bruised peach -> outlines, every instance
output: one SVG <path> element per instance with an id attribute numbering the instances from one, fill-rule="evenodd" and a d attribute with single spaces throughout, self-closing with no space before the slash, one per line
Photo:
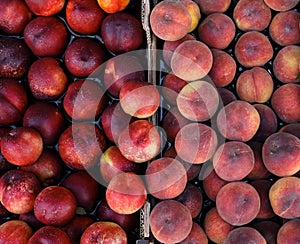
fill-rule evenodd
<path id="1" fill-rule="evenodd" d="M 183 241 L 189 234 L 191 232 L 193 223 L 191 215 L 187 207 L 175 200 L 164 200 L 155 205 L 150 214 L 150 227 L 151 231 L 156 239 L 161 242 L 166 243 L 177 243 Z"/>
<path id="2" fill-rule="evenodd" d="M 271 205 L 273 210 L 276 215 L 286 219 L 300 218 L 299 200 L 300 202 L 300 178 L 293 176 L 289 176 L 287 177 L 283 177 L 277 180 L 271 187 L 269 191 L 269 197 Z"/>
<path id="3" fill-rule="evenodd" d="M 230 232 L 224 241 L 224 244 L 243 243 L 254 243 L 265 244 L 267 243 L 263 236 L 255 229 L 251 227 L 248 227 L 244 226 L 242 227 L 236 228 Z"/>
<path id="4" fill-rule="evenodd" d="M 198 121 L 202 122 L 211 119 L 217 110 L 219 103 L 219 97 L 217 91 L 214 86 L 209 83 L 210 82 L 205 81 L 197 80 L 199 81 L 194 81 L 187 84 L 182 88 L 177 97 L 176 101 L 178 109 L 183 116 L 188 119 L 194 121 Z"/>
<path id="5" fill-rule="evenodd" d="M 242 142 L 238 141 L 228 141 L 221 145 L 216 151 L 213 157 L 213 163 L 216 174 L 221 178 L 226 181 L 234 181 L 241 180 L 249 174 L 253 168 L 254 164 L 254 154 L 251 148 L 246 144 Z"/>
<path id="6" fill-rule="evenodd" d="M 208 15 L 200 24 L 197 29 L 198 33 L 199 39 L 207 45 L 213 48 L 224 49 L 229 46 L 229 45 L 233 40 L 235 36 L 236 29 L 234 23 L 232 19 L 226 15 L 222 13 L 215 13 Z"/>
<path id="7" fill-rule="evenodd" d="M 252 69 L 246 70 L 241 73 L 238 78 L 236 84 L 236 92 L 240 99 L 252 103 L 264 103 L 268 101 L 271 97 L 274 87 L 273 80 L 271 76 L 264 68 L 258 67 L 253 67 Z"/>
<path id="8" fill-rule="evenodd" d="M 300 53 L 300 47 L 295 45 L 290 45 L 283 48 L 279 51 L 275 57 L 273 65 L 273 70 L 275 77 L 279 80 L 284 83 L 295 83 L 300 81 L 300 75 L 299 77 L 300 69 L 299 65 Z"/>
<path id="9" fill-rule="evenodd" d="M 212 66 L 213 60 L 212 54 L 209 48 L 204 43 L 197 40 L 187 40 L 180 44 L 175 50 L 172 56 L 171 61 L 171 68 L 173 73 L 180 78 L 187 81 L 192 81 L 197 80 L 202 78 L 208 74 Z"/>
<path id="10" fill-rule="evenodd" d="M 162 158 L 152 161 L 148 166 L 145 175 L 146 182 L 149 193 L 153 196 L 159 199 L 169 199 L 174 198 L 180 195 L 184 190 L 186 186 L 187 182 L 187 178 L 186 171 L 182 164 L 175 159 L 162 157 Z"/>
<path id="11" fill-rule="evenodd" d="M 253 138 L 255 140 L 263 142 L 265 141 L 267 137 L 276 132 L 278 127 L 278 123 L 276 115 L 272 108 L 268 106 L 265 104 L 255 104 L 253 105 L 258 112 L 260 116 L 260 124 L 258 129 L 256 133 Z"/>
<path id="12" fill-rule="evenodd" d="M 160 102 L 160 95 L 157 88 L 152 84 L 148 82 L 144 82 L 135 80 L 130 80 L 125 83 L 121 88 L 119 96 L 120 100 L 120 104 L 125 113 L 138 118 L 148 118 L 154 114 L 157 110 L 159 106 Z"/>
<path id="13" fill-rule="evenodd" d="M 271 98 L 271 104 L 277 116 L 283 121 L 287 123 L 292 123 L 299 122 L 300 120 L 300 85 L 291 83 L 289 83 L 281 86 L 275 90 Z"/>
<path id="14" fill-rule="evenodd" d="M 145 162 L 155 157 L 159 153 L 161 140 L 157 129 L 153 124 L 146 120 L 137 120 L 128 125 L 121 133 L 118 139 L 118 146 L 121 152 L 124 157 L 131 161 L 140 163 L 141 162 Z"/>
<path id="15" fill-rule="evenodd" d="M 258 194 L 254 187 L 247 183 L 239 181 L 235 182 L 231 182 L 223 186 L 218 193 L 216 200 L 216 207 L 219 214 L 221 218 L 230 224 L 235 226 L 239 226 L 244 225 L 251 222 L 257 215 L 260 209 L 260 199 Z"/>
<path id="16" fill-rule="evenodd" d="M 124 172 L 114 176 L 109 183 L 107 187 L 105 198 L 110 208 L 116 212 L 120 214 L 131 214 L 137 212 L 144 205 L 146 201 L 147 193 L 146 188 L 142 180 L 139 176 L 134 173 L 130 172 Z"/>
<path id="17" fill-rule="evenodd" d="M 213 62 L 212 67 L 208 74 L 208 75 L 213 82 L 216 86 L 217 87 L 223 87 L 229 85 L 233 80 L 235 76 L 236 72 L 236 63 L 232 56 L 229 55 L 229 54 L 222 50 L 216 49 L 211 49 L 211 50 L 213 57 Z"/>
<path id="18" fill-rule="evenodd" d="M 244 142 L 250 140 L 254 136 L 258 129 L 260 124 L 260 118 L 259 114 L 254 106 L 245 101 L 239 100 L 232 102 L 228 104 L 219 111 L 217 117 L 217 126 L 221 134 L 226 138 L 230 140 L 239 140 Z"/>
<path id="19" fill-rule="evenodd" d="M 214 242 L 219 244 L 223 243 L 230 231 L 234 229 L 234 227 L 230 224 L 223 220 L 218 213 L 217 209 L 213 206 L 206 214 L 204 220 L 204 228 L 205 232 L 210 240 Z"/>
<path id="20" fill-rule="evenodd" d="M 268 27 L 268 26 L 271 21 L 271 11 L 269 7 L 265 4 L 263 0 L 240 0 L 236 5 L 234 9 L 233 16 L 233 18 L 236 24 L 240 30 L 245 31 L 251 31 L 255 30 L 257 31 L 261 31 Z"/>
<path id="21" fill-rule="evenodd" d="M 215 152 L 217 145 L 218 141 L 216 133 L 212 128 L 204 124 L 198 123 L 191 123 L 181 128 L 177 135 L 175 139 L 175 148 L 177 153 L 179 157 L 188 162 L 195 164 L 200 164 L 205 162 L 211 158 Z"/>
<path id="22" fill-rule="evenodd" d="M 192 23 L 192 19 L 190 14 L 186 7 L 183 3 L 179 1 L 169 0 L 163 0 L 154 6 L 151 12 L 150 17 L 150 25 L 153 32 L 156 36 L 163 40 L 170 41 L 176 41 L 184 37 L 189 31 Z"/>
<path id="23" fill-rule="evenodd" d="M 235 46 L 234 51 L 236 57 L 239 63 L 245 67 L 248 68 L 256 66 L 262 66 L 268 62 L 272 58 L 273 54 L 273 48 L 270 42 L 267 37 L 263 34 L 257 31 L 248 31 L 240 36 Z"/>
<path id="24" fill-rule="evenodd" d="M 299 12 L 294 11 L 290 10 L 291 11 L 277 13 L 273 18 L 270 25 L 269 30 L 270 35 L 273 41 L 282 46 L 292 45 L 295 44 L 299 44 L 300 40 L 299 25 L 300 16 Z"/>

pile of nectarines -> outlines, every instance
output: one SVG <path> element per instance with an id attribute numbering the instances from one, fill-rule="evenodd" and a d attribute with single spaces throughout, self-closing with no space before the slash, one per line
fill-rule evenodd
<path id="1" fill-rule="evenodd" d="M 0 243 L 127 243 L 246 243 L 300 243 L 300 46 L 300 27 L 299 0 L 161 0 L 157 1 L 113 0 L 0 0 Z"/>

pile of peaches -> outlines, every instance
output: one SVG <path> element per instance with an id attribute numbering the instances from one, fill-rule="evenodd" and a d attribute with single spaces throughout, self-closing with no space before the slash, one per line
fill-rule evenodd
<path id="1" fill-rule="evenodd" d="M 300 239 L 300 75 L 300 14 L 296 11 L 300 0 L 163 0 L 152 4 L 149 16 L 143 16 L 144 2 L 124 0 L 1 0 L 0 8 L 0 243 L 135 243 L 138 239 L 146 237 L 145 242 L 166 243 L 298 243 Z M 150 214 L 142 219 L 146 226 L 140 226 L 140 212 L 147 202 L 151 205 Z M 147 22 L 153 35 L 152 46 L 148 46 L 146 28 Z M 149 222 L 150 237 L 140 233 L 140 227 L 146 228 Z M 149 67 L 149 59 L 158 61 L 153 67 Z"/>

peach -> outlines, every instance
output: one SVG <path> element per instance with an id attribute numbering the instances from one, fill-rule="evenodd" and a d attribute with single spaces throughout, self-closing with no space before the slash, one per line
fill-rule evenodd
<path id="1" fill-rule="evenodd" d="M 230 182 L 222 187 L 219 191 L 216 198 L 216 207 L 220 217 L 228 223 L 235 226 L 241 226 L 250 223 L 257 215 L 260 209 L 260 198 L 257 192 L 254 187 L 247 183 L 239 181 L 235 182 Z"/>
<path id="2" fill-rule="evenodd" d="M 293 176 L 289 176 L 287 177 L 283 177 L 277 180 L 271 187 L 269 191 L 269 197 L 271 205 L 273 210 L 276 215 L 286 219 L 300 218 L 300 210 L 299 206 L 300 196 L 300 178 Z"/>
<path id="3" fill-rule="evenodd" d="M 183 42 L 189 40 L 196 40 L 196 39 L 193 35 L 189 34 L 186 34 L 184 37 L 176 41 L 164 41 L 163 45 L 163 49 L 162 53 L 164 62 L 169 66 L 170 66 L 170 64 L 173 53 L 177 47 L 179 45 Z"/>
<path id="4" fill-rule="evenodd" d="M 256 222 L 251 225 L 255 228 L 255 229 L 259 231 L 269 244 L 276 244 L 277 235 L 278 231 L 281 226 L 279 224 L 269 220 L 264 220 L 262 221 Z"/>
<path id="5" fill-rule="evenodd" d="M 218 213 L 217 209 L 213 206 L 206 214 L 204 218 L 204 229 L 206 234 L 209 239 L 215 243 L 219 244 L 223 243 L 230 231 L 234 229 L 234 227 L 230 224 L 223 220 Z"/>
<path id="6" fill-rule="evenodd" d="M 115 243 L 123 244 L 127 244 L 127 237 L 125 232 L 118 224 L 111 222 L 103 221 L 99 221 L 90 225 L 83 233 L 81 237 L 80 242 L 82 244 L 89 244 L 99 240 L 104 244 Z"/>
<path id="7" fill-rule="evenodd" d="M 114 176 L 109 183 L 107 187 L 105 198 L 110 208 L 114 211 L 119 214 L 131 214 L 136 212 L 146 203 L 147 193 L 146 188 L 142 180 L 139 176 L 134 173 L 130 172 L 124 172 Z"/>
<path id="8" fill-rule="evenodd" d="M 101 155 L 106 148 L 107 144 L 106 139 L 97 125 L 90 123 L 74 123 L 65 129 L 62 133 L 59 138 L 58 145 L 58 150 L 61 157 L 65 164 L 70 167 L 78 170 L 87 169 L 94 166 L 98 161 Z"/>
<path id="9" fill-rule="evenodd" d="M 68 80 L 67 76 L 64 71 L 61 64 L 53 57 L 45 57 L 35 61 L 30 67 L 28 73 L 28 82 L 30 90 L 32 94 L 36 99 L 41 100 L 54 100 L 60 97 L 66 89 L 68 84 Z"/>
<path id="10" fill-rule="evenodd" d="M 219 105 L 219 96 L 217 91 L 215 87 L 208 82 L 199 80 L 198 81 L 194 81 L 187 84 L 182 88 L 177 97 L 176 101 L 178 109 L 183 116 L 188 119 L 194 121 L 198 121 L 202 122 L 211 119 L 216 112 Z"/>
<path id="11" fill-rule="evenodd" d="M 299 2 L 298 0 L 264 0 L 265 4 L 269 6 L 272 9 L 276 11 L 286 11 L 291 9 L 295 7 Z"/>
<path id="12" fill-rule="evenodd" d="M 259 127 L 260 123 L 260 118 L 259 114 L 253 105 L 245 101 L 240 100 L 236 100 L 228 104 L 219 111 L 217 117 L 217 126 L 221 134 L 226 138 L 230 140 L 237 140 L 245 142 L 253 138 L 257 131 Z"/>
<path id="13" fill-rule="evenodd" d="M 231 231 L 225 239 L 224 242 L 224 244 L 244 243 L 254 243 L 265 244 L 267 243 L 263 236 L 255 229 L 251 227 L 240 227 Z"/>
<path id="14" fill-rule="evenodd" d="M 207 15 L 218 12 L 221 13 L 225 12 L 230 6 L 231 2 L 231 0 L 225 0 L 221 1 L 215 0 L 195 0 L 195 2 L 199 4 L 201 12 L 202 12 Z"/>
<path id="15" fill-rule="evenodd" d="M 39 132 L 35 129 L 28 127 L 17 127 L 8 132 L 1 140 L 1 152 L 5 159 L 9 162 L 14 165 L 20 166 L 24 166 L 32 164 L 39 158 L 42 152 L 43 148 L 43 141 L 41 136 Z"/>
<path id="16" fill-rule="evenodd" d="M 273 41 L 282 46 L 292 45 L 295 44 L 299 44 L 300 40 L 299 25 L 300 16 L 299 12 L 294 11 L 290 10 L 291 11 L 277 13 L 273 18 L 270 25 L 269 30 L 270 35 Z"/>
<path id="17" fill-rule="evenodd" d="M 43 242 L 50 243 L 54 243 L 71 244 L 71 240 L 67 233 L 59 228 L 54 226 L 44 226 L 35 232 L 30 238 L 28 242 L 28 244 L 31 244 Z"/>
<path id="18" fill-rule="evenodd" d="M 231 56 L 227 53 L 224 51 L 216 49 L 211 49 L 211 50 L 213 57 L 213 62 L 212 67 L 208 75 L 215 85 L 217 87 L 223 87 L 229 85 L 233 80 L 235 76 L 237 67 L 236 68 L 236 63 L 232 56 Z"/>
<path id="19" fill-rule="evenodd" d="M 176 41 L 184 37 L 189 31 L 191 27 L 192 23 L 192 18 L 188 10 L 184 4 L 180 1 L 168 0 L 163 0 L 154 6 L 151 12 L 150 17 L 150 25 L 153 32 L 156 36 L 163 40 L 170 41 Z"/>
<path id="20" fill-rule="evenodd" d="M 20 0 L 3 0 L 0 4 L 0 8 L 2 9 L 2 13 L 0 19 L 0 30 L 2 30 L 8 34 L 22 34 L 23 31 L 28 22 L 32 19 L 32 13 L 27 6 L 24 1 Z"/>
<path id="21" fill-rule="evenodd" d="M 170 142 L 174 142 L 177 134 L 181 128 L 189 123 L 189 120 L 182 116 L 177 107 L 172 107 L 166 114 L 163 119 L 162 122 L 162 127 L 165 131 L 167 138 L 168 141 Z"/>
<path id="22" fill-rule="evenodd" d="M 179 243 L 182 244 L 197 243 L 208 244 L 208 239 L 206 234 L 199 224 L 195 222 L 194 221 L 192 227 L 191 231 L 187 237 L 182 241 Z"/>
<path id="23" fill-rule="evenodd" d="M 284 83 L 290 83 L 294 82 L 295 83 L 300 81 L 299 73 L 300 71 L 299 63 L 300 55 L 300 47 L 295 45 L 290 45 L 285 47 L 284 47 L 279 51 L 275 57 L 273 64 L 273 70 L 275 77 L 279 80 Z"/>
<path id="24" fill-rule="evenodd" d="M 259 195 L 261 204 L 260 207 L 260 209 L 256 217 L 256 218 L 261 219 L 270 219 L 275 216 L 275 213 L 274 213 L 270 203 L 269 196 L 269 191 L 273 183 L 270 181 L 263 179 L 261 180 L 255 180 L 251 182 L 251 184 L 257 191 Z"/>
<path id="25" fill-rule="evenodd" d="M 264 0 L 240 0 L 236 5 L 234 8 L 233 14 L 233 18 L 238 28 L 243 31 L 261 31 L 267 28 L 271 21 L 271 11 L 269 7 L 264 3 Z"/>
<path id="26" fill-rule="evenodd" d="M 276 89 L 273 94 L 271 98 L 271 104 L 273 109 L 278 117 L 284 122 L 288 123 L 292 123 L 299 122 L 300 120 L 300 85 L 291 83 L 287 84 L 285 84 Z"/>
<path id="27" fill-rule="evenodd" d="M 1 78 L 11 78 L 18 79 L 23 77 L 27 73 L 30 66 L 32 62 L 32 54 L 30 50 L 24 41 L 20 39 L 13 37 L 0 37 L 0 74 Z"/>
<path id="28" fill-rule="evenodd" d="M 226 184 L 228 183 L 228 182 L 220 178 L 216 173 L 211 162 L 207 162 L 209 163 L 204 164 L 200 173 L 199 178 L 203 180 L 202 183 L 205 194 L 209 197 L 207 198 L 211 199 L 212 201 L 216 201 L 216 198 L 217 194 L 222 187 Z"/>
<path id="29" fill-rule="evenodd" d="M 71 29 L 81 34 L 95 34 L 100 30 L 105 14 L 96 1 L 90 0 L 80 1 L 82 0 L 69 0 L 66 5 L 65 16 L 66 21 Z"/>
<path id="30" fill-rule="evenodd" d="M 25 87 L 17 81 L 12 79 L 4 78 L 0 78 L 0 103 L 1 107 L 0 114 L 0 125 L 10 125 L 18 123 L 21 120 L 28 105 L 28 95 Z"/>
<path id="31" fill-rule="evenodd" d="M 250 69 L 243 71 L 239 76 L 236 83 L 236 92 L 240 99 L 252 103 L 265 103 L 270 99 L 273 92 L 274 87 L 273 80 L 270 74 L 264 68 L 258 67 L 254 67 Z"/>
<path id="32" fill-rule="evenodd" d="M 66 113 L 70 116 L 73 121 L 84 120 L 93 120 L 102 113 L 105 107 L 106 103 L 106 98 L 103 90 L 98 83 L 91 80 L 76 80 L 69 85 L 63 99 L 63 107 Z"/>
<path id="33" fill-rule="evenodd" d="M 262 66 L 268 62 L 272 58 L 273 54 L 273 48 L 270 42 L 267 37 L 263 34 L 257 31 L 248 31 L 240 36 L 236 43 L 234 50 L 235 55 L 239 63 L 245 67 L 248 68 L 256 66 Z"/>
<path id="34" fill-rule="evenodd" d="M 300 161 L 300 139 L 293 135 L 289 133 L 282 132 L 278 132 L 269 136 L 265 141 L 263 145 L 262 152 L 262 158 L 265 166 L 272 174 L 283 177 L 284 176 L 290 176 L 296 173 L 300 170 L 299 159 Z"/>
<path id="35" fill-rule="evenodd" d="M 42 2 L 41 1 L 31 0 L 25 0 L 26 3 L 30 9 L 35 15 L 44 16 L 51 16 L 56 14 L 62 10 L 65 4 L 65 0 L 46 0 Z"/>
<path id="36" fill-rule="evenodd" d="M 41 188 L 40 182 L 36 175 L 31 172 L 27 172 L 20 170 L 9 170 L 1 176 L 0 181 L 0 200 L 4 207 L 10 212 L 16 214 L 23 214 L 32 211 L 34 206 L 34 202 Z"/>
<path id="37" fill-rule="evenodd" d="M 33 232 L 31 228 L 26 222 L 19 220 L 10 220 L 0 225 L 0 242 L 8 244 L 16 244 L 14 243 L 23 244 L 27 244 L 29 239 L 33 233 Z"/>
<path id="38" fill-rule="evenodd" d="M 163 157 L 169 157 L 177 159 L 183 165 L 186 170 L 187 176 L 188 181 L 191 181 L 197 178 L 201 170 L 202 166 L 201 164 L 192 164 L 185 161 L 178 157 L 175 149 L 174 146 L 170 146 L 163 154 Z"/>
<path id="39" fill-rule="evenodd" d="M 199 38 L 200 40 L 210 47 L 220 49 L 224 49 L 229 46 L 229 45 L 233 40 L 235 36 L 236 29 L 233 21 L 230 17 L 222 13 L 214 13 L 209 15 L 200 23 L 200 24 L 197 29 Z"/>
<path id="40" fill-rule="evenodd" d="M 57 17 L 52 16 L 50 17 L 37 17 L 31 20 L 26 26 L 23 33 L 24 40 L 27 45 L 35 55 L 42 57 L 49 56 L 59 56 L 64 50 L 67 43 L 68 36 L 67 29 L 63 22 Z"/>
<path id="41" fill-rule="evenodd" d="M 198 25 L 201 18 L 200 8 L 199 7 L 196 2 L 195 2 L 192 0 L 180 0 L 185 6 L 187 9 L 191 17 L 191 25 L 188 32 L 191 32 L 195 30 Z"/>
<path id="42" fill-rule="evenodd" d="M 250 173 L 254 166 L 254 154 L 252 149 L 248 145 L 243 142 L 239 141 L 228 141 L 219 146 L 215 153 L 213 157 L 213 163 L 216 174 L 222 179 L 226 181 L 236 181 L 241 180 L 247 176 Z"/>
<path id="43" fill-rule="evenodd" d="M 114 13 L 119 12 L 125 9 L 128 5 L 130 1 L 131 0 L 97 0 L 98 3 L 101 8 L 102 9 L 107 13 Z"/>
<path id="44" fill-rule="evenodd" d="M 107 15 L 104 19 L 101 26 L 101 36 L 105 46 L 108 50 L 115 54 L 123 53 L 128 52 L 135 50 L 139 48 L 143 42 L 143 28 L 141 22 L 132 14 L 127 13 L 123 12 L 118 12 L 120 13 L 115 13 Z"/>
<path id="45" fill-rule="evenodd" d="M 76 76 L 81 77 L 85 77 L 89 76 L 102 64 L 103 64 L 106 59 L 106 53 L 103 46 L 100 42 L 90 38 L 83 37 L 76 39 L 66 48 L 64 58 L 64 62 L 66 67 L 70 73 Z"/>
<path id="46" fill-rule="evenodd" d="M 283 126 L 278 130 L 281 132 L 286 132 L 294 135 L 300 139 L 300 123 L 289 123 L 291 124 L 287 124 Z"/>
<path id="47" fill-rule="evenodd" d="M 219 94 L 220 98 L 220 104 L 221 106 L 225 106 L 231 102 L 237 100 L 236 96 L 235 95 L 232 91 L 226 88 L 222 87 L 217 87 L 217 90 Z"/>
<path id="48" fill-rule="evenodd" d="M 129 160 L 135 162 L 140 163 L 145 162 L 155 157 L 159 153 L 160 149 L 160 145 L 161 141 L 159 133 L 157 129 L 153 124 L 146 120 L 137 120 L 128 125 L 120 134 L 118 140 L 118 146 L 123 156 Z"/>
<path id="49" fill-rule="evenodd" d="M 191 183 L 187 183 L 186 186 L 186 187 L 182 193 L 178 196 L 177 196 L 175 200 L 179 201 L 187 207 L 191 213 L 192 218 L 196 218 L 200 213 L 202 209 L 203 199 L 202 191 L 196 186 Z"/>
<path id="50" fill-rule="evenodd" d="M 124 112 L 130 115 L 141 119 L 148 118 L 154 114 L 157 110 L 160 104 L 160 94 L 157 88 L 152 84 L 148 82 L 139 81 L 135 80 L 129 80 L 121 88 L 119 96 L 120 100 L 120 104 Z"/>
<path id="51" fill-rule="evenodd" d="M 253 138 L 254 139 L 263 142 L 265 141 L 267 137 L 276 132 L 278 128 L 278 123 L 276 115 L 272 108 L 271 108 L 265 104 L 255 104 L 253 105 L 258 112 L 260 116 L 260 124 L 258 129 L 256 133 Z"/>
<path id="52" fill-rule="evenodd" d="M 159 242 L 168 243 L 177 243 L 182 241 L 187 238 L 192 229 L 193 223 L 191 215 L 187 207 L 175 200 L 164 200 L 155 205 L 152 210 L 150 214 L 150 227 L 151 231 L 154 236 Z"/>
<path id="53" fill-rule="evenodd" d="M 181 128 L 177 135 L 175 139 L 175 148 L 178 155 L 181 158 L 185 161 L 195 164 L 200 164 L 205 162 L 212 157 L 216 150 L 218 141 L 216 133 L 212 128 L 204 124 L 198 123 L 191 123 Z"/>
<path id="54" fill-rule="evenodd" d="M 146 170 L 145 177 L 147 188 L 149 193 L 156 198 L 161 199 L 169 199 L 174 198 L 182 194 L 185 189 L 187 182 L 187 176 L 186 171 L 184 167 L 178 160 L 171 158 L 162 157 L 151 162 L 148 166 Z"/>
<path id="55" fill-rule="evenodd" d="M 114 102 L 105 108 L 101 116 L 100 120 L 102 128 L 106 136 L 111 142 L 115 142 L 116 143 L 120 134 L 128 125 L 128 124 L 134 120 L 131 116 L 125 113 L 121 107 L 120 103 L 118 102 Z"/>
<path id="56" fill-rule="evenodd" d="M 111 146 L 101 155 L 100 160 L 100 169 L 101 175 L 105 182 L 109 183 L 112 178 L 116 175 L 122 172 L 130 172 L 141 173 L 142 169 L 141 164 L 133 163 L 135 162 L 130 161 L 123 156 L 118 148 L 119 147 L 112 145 L 114 146 Z"/>
<path id="57" fill-rule="evenodd" d="M 204 43 L 197 40 L 187 40 L 180 44 L 175 50 L 172 56 L 171 61 L 171 68 L 173 73 L 180 78 L 187 81 L 192 81 L 197 80 L 202 78 L 208 74 L 212 66 L 213 60 L 212 54 L 209 48 Z"/>
<path id="58" fill-rule="evenodd" d="M 66 188 L 61 186 L 55 186 L 49 186 L 40 191 L 35 200 L 34 205 L 34 214 L 37 219 L 41 222 L 46 225 L 61 226 L 65 225 L 71 221 L 75 215 L 76 211 L 76 200 L 72 192 Z"/>
<path id="59" fill-rule="evenodd" d="M 145 75 L 144 68 L 141 61 L 138 57 L 128 54 L 122 54 L 109 59 L 105 64 L 104 73 L 104 84 L 109 93 L 114 97 L 118 98 L 121 87 L 125 84 L 127 80 L 145 80 Z"/>
<path id="60" fill-rule="evenodd" d="M 253 150 L 254 156 L 254 166 L 250 173 L 247 176 L 248 179 L 253 180 L 263 179 L 267 178 L 270 174 L 270 173 L 266 168 L 263 162 L 262 157 L 262 149 L 263 143 L 261 142 L 255 141 L 252 141 L 248 142 L 248 144 L 251 148 Z"/>
<path id="61" fill-rule="evenodd" d="M 164 78 L 162 82 L 162 94 L 163 96 L 167 101 L 169 103 L 172 105 L 176 105 L 176 99 L 178 95 L 178 94 L 181 90 L 187 83 L 186 81 L 182 79 L 171 73 L 168 73 Z"/>
<path id="62" fill-rule="evenodd" d="M 291 220 L 282 225 L 278 232 L 277 239 L 277 243 L 285 243 L 290 244 L 299 242 L 300 238 L 300 235 L 298 230 L 300 229 L 300 220 L 298 219 L 293 219 L 295 220 Z"/>

